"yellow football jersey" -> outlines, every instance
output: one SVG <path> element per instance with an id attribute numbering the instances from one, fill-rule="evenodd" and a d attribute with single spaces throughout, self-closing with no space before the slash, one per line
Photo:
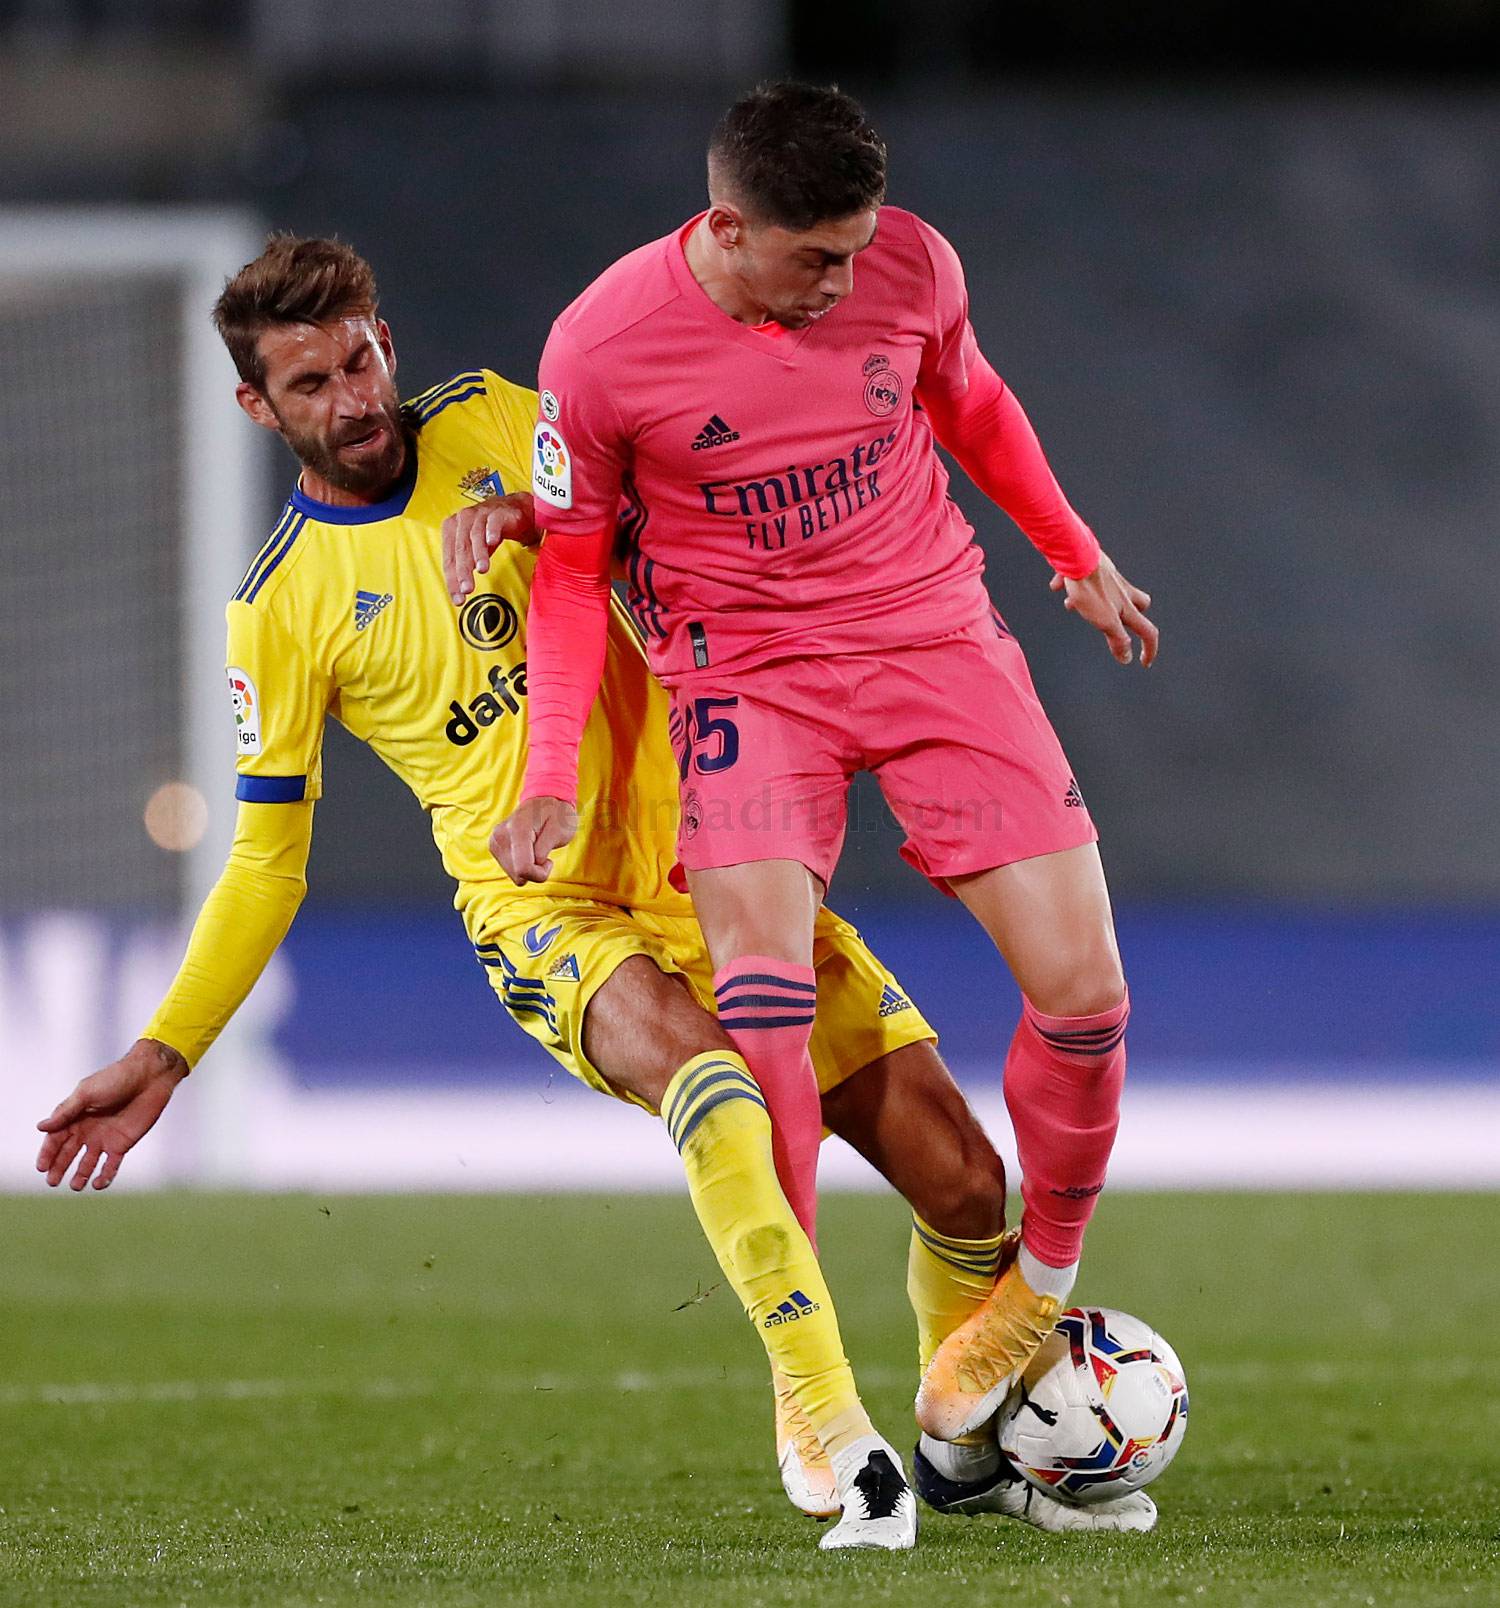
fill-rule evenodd
<path id="1" fill-rule="evenodd" d="M 452 605 L 442 573 L 440 528 L 446 517 L 471 502 L 529 485 L 536 394 L 484 369 L 459 374 L 407 404 L 418 432 L 416 452 L 401 485 L 381 504 L 356 508 L 324 506 L 295 490 L 228 607 L 228 672 L 237 728 L 238 799 L 266 804 L 319 797 L 324 720 L 330 715 L 368 745 L 411 788 L 427 811 L 447 870 L 460 883 L 459 908 L 474 885 L 512 887 L 486 848 L 490 831 L 518 802 L 526 754 L 526 611 L 536 554 L 511 542 L 503 545 L 461 609 Z M 667 736 L 667 698 L 649 672 L 638 636 L 618 602 L 613 607 L 602 690 L 586 727 L 580 762 L 580 831 L 572 843 L 556 853 L 547 892 L 660 911 L 685 910 L 687 898 L 670 890 L 678 805 L 676 767 Z"/>

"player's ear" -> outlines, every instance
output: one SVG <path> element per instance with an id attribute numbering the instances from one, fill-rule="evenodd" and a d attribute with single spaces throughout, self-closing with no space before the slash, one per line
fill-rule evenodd
<path id="1" fill-rule="evenodd" d="M 726 202 L 715 202 L 710 207 L 707 217 L 709 230 L 718 245 L 727 252 L 740 244 L 745 228 L 744 216 L 733 204 Z"/>
<path id="2" fill-rule="evenodd" d="M 237 385 L 235 395 L 238 404 L 254 423 L 274 431 L 279 431 L 280 425 L 274 411 L 262 393 L 250 383 L 242 381 Z"/>
<path id="3" fill-rule="evenodd" d="M 375 323 L 377 341 L 389 371 L 394 374 L 397 364 L 393 343 L 389 326 L 385 320 L 377 317 Z"/>

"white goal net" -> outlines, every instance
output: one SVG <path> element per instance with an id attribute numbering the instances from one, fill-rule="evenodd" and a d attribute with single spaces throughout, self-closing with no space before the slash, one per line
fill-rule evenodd
<path id="1" fill-rule="evenodd" d="M 233 369 L 208 319 L 223 279 L 258 251 L 261 235 L 248 217 L 215 211 L 127 209 L 0 209 L 0 1047 L 0 1184 L 17 1182 L 16 1164 L 33 1150 L 30 1125 L 74 1079 L 121 1052 L 139 1028 L 191 914 L 222 864 L 233 820 L 232 747 L 223 682 L 223 610 L 266 518 L 258 442 L 233 402 Z M 176 1172 L 222 1171 L 233 1136 L 196 1091 L 196 1121 L 181 1121 L 155 1163 Z M 230 1098 L 234 1043 L 221 1055 L 216 1099 Z"/>

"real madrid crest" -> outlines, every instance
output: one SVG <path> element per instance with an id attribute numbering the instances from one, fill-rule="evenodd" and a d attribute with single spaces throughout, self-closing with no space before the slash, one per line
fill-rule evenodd
<path id="1" fill-rule="evenodd" d="M 902 399 L 903 390 L 901 378 L 891 366 L 888 357 L 882 354 L 872 354 L 864 363 L 862 371 L 865 378 L 864 399 L 867 407 L 872 414 L 882 417 L 893 413 Z"/>

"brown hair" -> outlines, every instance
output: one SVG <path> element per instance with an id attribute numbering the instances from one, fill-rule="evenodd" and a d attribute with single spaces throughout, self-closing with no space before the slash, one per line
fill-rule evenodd
<path id="1" fill-rule="evenodd" d="M 228 279 L 211 315 L 243 381 L 263 390 L 266 369 L 258 347 L 259 336 L 268 327 L 298 323 L 321 324 L 351 317 L 375 315 L 379 297 L 372 268 L 352 247 L 332 238 L 303 238 L 287 233 L 271 234 L 261 255 Z"/>
<path id="2" fill-rule="evenodd" d="M 760 220 L 797 233 L 881 205 L 886 189 L 886 147 L 856 100 L 834 87 L 786 81 L 762 84 L 732 105 L 715 128 L 709 146 L 710 177 Z"/>

